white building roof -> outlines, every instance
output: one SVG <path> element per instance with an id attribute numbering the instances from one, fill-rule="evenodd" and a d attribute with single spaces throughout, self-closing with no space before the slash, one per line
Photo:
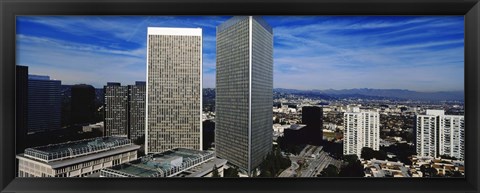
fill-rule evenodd
<path id="1" fill-rule="evenodd" d="M 148 27 L 148 35 L 168 35 L 187 36 L 202 36 L 202 29 L 200 28 L 178 28 L 160 27 Z"/>
<path id="2" fill-rule="evenodd" d="M 444 110 L 432 110 L 428 109 L 427 111 L 426 109 L 426 115 L 433 115 L 437 116 L 444 115 Z"/>

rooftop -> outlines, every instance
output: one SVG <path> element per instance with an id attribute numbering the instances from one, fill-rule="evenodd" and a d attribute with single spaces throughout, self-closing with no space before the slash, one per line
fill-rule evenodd
<path id="1" fill-rule="evenodd" d="M 148 35 L 158 35 L 185 36 L 202 36 L 202 29 L 200 28 L 181 28 L 161 27 L 148 27 L 147 30 Z"/>
<path id="2" fill-rule="evenodd" d="M 115 177 L 168 177 L 176 175 L 182 172 L 214 158 L 214 151 L 205 151 L 177 148 L 178 149 L 169 150 L 165 152 L 148 155 L 127 163 L 122 164 L 101 170 L 105 174 L 102 176 Z"/>
<path id="3" fill-rule="evenodd" d="M 299 130 L 305 127 L 307 125 L 301 124 L 292 124 L 289 129 L 292 130 Z"/>
<path id="4" fill-rule="evenodd" d="M 111 156 L 116 155 L 127 152 L 133 151 L 137 151 L 140 147 L 140 146 L 132 144 L 125 146 L 106 151 L 102 151 L 97 153 L 88 154 L 83 156 L 79 156 L 68 159 L 64 159 L 55 161 L 51 161 L 44 164 L 46 164 L 55 169 L 73 165 L 86 162 Z M 16 155 L 17 159 L 32 159 L 29 157 L 25 156 L 25 154 L 18 154 L 20 155 Z"/>
<path id="5" fill-rule="evenodd" d="M 56 144 L 51 144 L 46 146 L 42 146 L 30 148 L 25 149 L 25 157 L 27 157 L 45 162 L 57 161 L 59 160 L 81 156 L 99 152 L 113 149 L 132 144 L 128 138 L 109 136 L 111 137 L 101 137 L 69 142 Z"/>

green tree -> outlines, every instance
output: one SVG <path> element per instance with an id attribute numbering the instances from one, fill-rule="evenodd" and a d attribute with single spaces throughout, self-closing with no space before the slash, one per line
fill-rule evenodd
<path id="1" fill-rule="evenodd" d="M 457 171 L 454 171 L 452 177 L 462 177 L 464 176 L 460 173 L 462 172 Z"/>
<path id="2" fill-rule="evenodd" d="M 424 165 L 423 164 L 420 168 L 421 173 L 422 171 L 423 177 L 438 177 L 439 175 L 438 176 L 438 172 L 435 168 L 428 166 Z"/>
<path id="3" fill-rule="evenodd" d="M 370 160 L 374 158 L 374 150 L 372 148 L 364 147 L 363 147 L 361 151 L 361 158 L 363 158 L 365 160 Z"/>
<path id="4" fill-rule="evenodd" d="M 212 177 L 221 177 L 219 174 L 218 169 L 216 165 L 214 165 L 212 171 Z"/>
<path id="5" fill-rule="evenodd" d="M 331 164 L 329 165 L 324 169 L 321 172 L 318 176 L 319 177 L 338 177 L 339 175 L 339 171 L 337 167 Z"/>
<path id="6" fill-rule="evenodd" d="M 377 151 L 376 151 L 371 148 L 367 147 L 363 147 L 361 153 L 361 158 L 363 158 L 365 160 L 370 160 L 374 158 L 378 160 L 387 160 L 388 158 L 387 154 L 386 152 L 381 150 Z"/>
<path id="7" fill-rule="evenodd" d="M 287 158 L 283 157 L 279 148 L 277 147 L 273 147 L 272 151 L 268 153 L 264 160 L 260 165 L 259 167 L 260 171 L 260 177 L 275 177 L 280 173 L 287 168 L 291 166 L 291 161 Z"/>
<path id="8" fill-rule="evenodd" d="M 224 177 L 239 177 L 238 172 L 239 174 L 239 170 L 237 168 L 233 167 L 229 167 L 228 169 L 224 169 Z"/>
<path id="9" fill-rule="evenodd" d="M 345 165 L 341 167 L 339 174 L 340 177 L 364 177 L 364 170 L 363 166 L 356 155 L 345 155 L 343 160 L 345 164 Z"/>

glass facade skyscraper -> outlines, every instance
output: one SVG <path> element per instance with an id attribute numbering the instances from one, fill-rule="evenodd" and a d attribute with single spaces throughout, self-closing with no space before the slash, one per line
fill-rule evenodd
<path id="1" fill-rule="evenodd" d="M 28 117 L 28 66 L 21 66 L 17 65 L 16 68 L 16 126 L 16 134 L 15 132 L 16 140 L 16 153 L 22 153 L 26 147 L 27 139 Z"/>
<path id="2" fill-rule="evenodd" d="M 202 149 L 202 47 L 202 28 L 176 28 L 148 27 L 147 38 L 147 103 L 146 134 L 145 149 L 146 153 L 155 153 L 177 148 L 198 149 Z"/>
<path id="3" fill-rule="evenodd" d="M 217 34 L 216 111 L 215 145 L 217 155 L 250 174 L 252 170 L 259 166 L 272 147 L 272 119 L 273 115 L 272 108 L 273 98 L 272 94 L 273 84 L 273 30 L 261 17 L 245 16 L 238 16 L 230 19 L 217 27 Z"/>
<path id="4" fill-rule="evenodd" d="M 94 121 L 95 111 L 95 89 L 92 85 L 80 84 L 78 85 L 73 85 L 71 88 L 71 99 L 72 119 L 73 123 L 78 124 L 91 123 Z"/>
<path id="5" fill-rule="evenodd" d="M 49 76 L 29 75 L 28 80 L 28 124 L 28 132 L 41 132 L 51 130 L 57 130 L 61 128 L 61 80 L 51 80 Z"/>

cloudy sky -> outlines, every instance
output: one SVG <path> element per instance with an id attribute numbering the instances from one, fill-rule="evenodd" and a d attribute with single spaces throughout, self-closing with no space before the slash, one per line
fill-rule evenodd
<path id="1" fill-rule="evenodd" d="M 344 16 L 265 16 L 265 20 L 274 28 L 274 88 L 311 89 L 346 89 L 355 88 L 406 89 L 418 91 L 462 91 L 464 87 L 464 16 Z M 215 27 L 231 17 L 227 16 L 193 17 L 139 16 L 21 16 L 17 18 L 17 64 L 28 66 L 30 74 L 47 75 L 54 79 L 62 80 L 62 84 L 71 84 L 86 83 L 101 89 L 107 82 L 120 82 L 126 85 L 145 79 L 146 63 L 146 30 L 148 26 L 161 27 L 201 27 L 203 31 L 203 85 L 207 88 L 215 88 Z"/>

